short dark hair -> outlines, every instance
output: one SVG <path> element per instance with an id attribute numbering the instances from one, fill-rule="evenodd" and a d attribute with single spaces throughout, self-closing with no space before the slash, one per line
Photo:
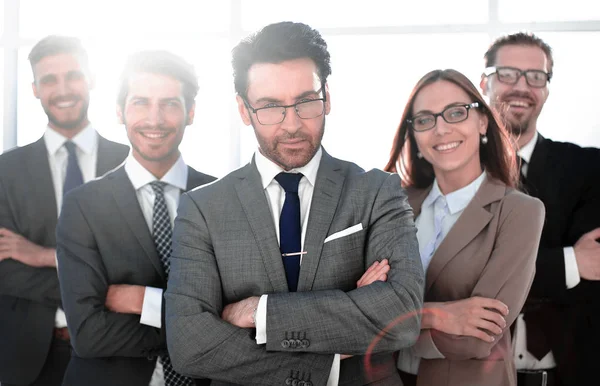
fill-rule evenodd
<path id="1" fill-rule="evenodd" d="M 486 68 L 496 64 L 498 50 L 505 46 L 512 45 L 531 46 L 538 47 L 545 53 L 549 65 L 548 72 L 553 73 L 553 59 L 551 47 L 540 38 L 530 32 L 519 32 L 502 36 L 495 40 L 489 47 L 484 56 L 484 64 Z"/>
<path id="2" fill-rule="evenodd" d="M 326 83 L 327 77 L 331 74 L 330 55 L 327 49 L 327 44 L 318 31 L 303 23 L 285 22 L 279 22 L 265 27 L 241 41 L 232 51 L 232 61 L 235 89 L 238 95 L 245 97 L 248 89 L 248 71 L 255 63 L 278 63 L 289 60 L 304 58 L 310 58 L 316 64 L 319 77 L 322 84 Z"/>
<path id="3" fill-rule="evenodd" d="M 162 50 L 149 50 L 138 52 L 130 56 L 120 77 L 119 88 L 117 99 L 117 104 L 124 109 L 126 97 L 129 91 L 129 79 L 133 73 L 151 73 L 169 76 L 174 78 L 181 82 L 182 86 L 182 92 L 187 110 L 191 109 L 199 89 L 197 76 L 194 67 L 182 58 L 170 52 Z"/>
<path id="4" fill-rule="evenodd" d="M 414 102 L 419 92 L 425 87 L 439 81 L 447 81 L 454 84 L 464 90 L 474 102 L 478 102 L 479 106 L 476 110 L 488 117 L 487 137 L 489 142 L 480 145 L 480 161 L 483 165 L 487 173 L 511 187 L 517 186 L 518 178 L 516 159 L 516 150 L 510 136 L 496 112 L 491 109 L 471 81 L 461 73 L 452 69 L 432 71 L 423 76 L 417 83 L 413 89 L 404 110 L 401 120 L 396 132 L 389 160 L 385 167 L 386 171 L 399 173 L 404 187 L 426 188 L 431 185 L 435 177 L 433 167 L 426 159 L 417 157 L 418 150 L 413 131 L 407 121 L 413 116 Z"/>
<path id="5" fill-rule="evenodd" d="M 28 55 L 29 60 L 33 71 L 36 64 L 46 57 L 61 54 L 73 54 L 79 57 L 82 61 L 82 65 L 89 67 L 88 55 L 80 40 L 75 37 L 55 35 L 49 35 L 36 43 Z"/>

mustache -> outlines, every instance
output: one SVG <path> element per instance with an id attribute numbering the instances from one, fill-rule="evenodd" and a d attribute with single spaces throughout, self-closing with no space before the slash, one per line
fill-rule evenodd
<path id="1" fill-rule="evenodd" d="M 51 99 L 49 103 L 53 104 L 70 101 L 79 101 L 84 99 L 81 96 L 72 94 L 67 94 L 69 95 L 59 96 Z"/>
<path id="2" fill-rule="evenodd" d="M 504 100 L 512 98 L 516 98 L 525 99 L 532 103 L 534 103 L 535 102 L 533 97 L 530 92 L 518 91 L 512 91 L 503 95 L 500 99 Z"/>
<path id="3" fill-rule="evenodd" d="M 310 137 L 304 133 L 301 132 L 297 132 L 293 134 L 287 133 L 289 132 L 283 132 L 285 133 L 278 136 L 277 135 L 277 140 L 279 141 L 296 140 L 294 139 L 310 140 Z"/>

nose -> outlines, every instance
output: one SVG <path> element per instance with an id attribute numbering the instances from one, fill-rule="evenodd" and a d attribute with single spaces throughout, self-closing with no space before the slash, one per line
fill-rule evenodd
<path id="1" fill-rule="evenodd" d="M 449 124 L 445 121 L 441 115 L 440 115 L 436 117 L 436 124 L 433 130 L 435 134 L 439 135 L 443 135 L 449 133 L 451 130 L 450 124 Z"/>
<path id="2" fill-rule="evenodd" d="M 529 90 L 529 86 L 527 83 L 525 74 L 521 74 L 521 75 L 517 81 L 516 84 L 513 85 L 513 89 L 520 90 L 524 91 Z"/>
<path id="3" fill-rule="evenodd" d="M 294 133 L 299 130 L 302 125 L 301 118 L 297 114 L 295 107 L 288 107 L 286 110 L 284 119 L 281 124 L 281 128 L 285 130 L 290 133 Z"/>
<path id="4" fill-rule="evenodd" d="M 153 127 L 159 127 L 163 124 L 164 120 L 164 117 L 163 112 L 161 108 L 158 104 L 151 104 L 149 107 L 148 111 L 147 120 L 146 118 L 147 123 Z"/>

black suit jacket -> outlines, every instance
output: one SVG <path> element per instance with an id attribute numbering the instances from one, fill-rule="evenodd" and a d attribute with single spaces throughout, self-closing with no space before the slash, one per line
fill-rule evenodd
<path id="1" fill-rule="evenodd" d="M 0 382 L 22 384 L 28 384 L 38 377 L 46 358 L 53 334 L 56 310 L 61 303 L 56 268 L 34 268 L 11 259 L 0 261 Z M 37 141 L 24 147 L 17 148 L 0 155 L 0 227 L 7 228 L 42 246 L 55 248 L 55 230 L 57 221 L 56 198 L 44 138 Z M 118 166 L 126 157 L 129 151 L 127 146 L 109 141 L 99 135 L 96 175 L 99 176 Z"/>
<path id="2" fill-rule="evenodd" d="M 537 197 L 546 205 L 546 217 L 537 258 L 536 275 L 525 308 L 525 317 L 528 329 L 540 329 L 550 345 L 555 357 L 560 377 L 564 385 L 587 385 L 586 380 L 598 380 L 596 368 L 600 341 L 600 317 L 599 309 L 600 283 L 583 280 L 575 288 L 567 290 L 566 285 L 563 247 L 574 245 L 583 234 L 600 226 L 600 148 L 583 148 L 570 143 L 555 142 L 540 135 L 528 167 L 525 189 L 530 195 Z"/>
<path id="3" fill-rule="evenodd" d="M 57 253 L 62 295 L 73 347 L 72 358 L 65 374 L 64 385 L 73 386 L 86 385 L 147 386 L 151 378 L 158 355 L 166 350 L 165 334 L 159 329 L 141 324 L 139 315 L 115 313 L 104 307 L 108 286 L 112 284 L 130 284 L 166 288 L 166 278 L 133 186 L 123 166 L 122 167 L 102 178 L 75 189 L 66 196 L 57 229 Z M 188 167 L 188 190 L 207 183 L 216 179 Z"/>

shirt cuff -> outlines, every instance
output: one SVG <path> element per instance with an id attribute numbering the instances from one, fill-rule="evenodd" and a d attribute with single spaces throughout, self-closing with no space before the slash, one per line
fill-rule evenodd
<path id="1" fill-rule="evenodd" d="M 578 267 L 575 254 L 573 247 L 564 247 L 564 255 L 565 273 L 566 285 L 567 289 L 571 289 L 578 285 L 581 279 L 579 274 Z"/>
<path id="2" fill-rule="evenodd" d="M 256 330 L 256 344 L 266 344 L 267 342 L 266 324 L 267 312 L 267 301 L 268 295 L 261 295 L 257 308 L 255 320 Z"/>
<path id="3" fill-rule="evenodd" d="M 338 386 L 339 381 L 340 363 L 340 354 L 335 354 L 330 373 L 327 383 L 327 386 Z"/>
<path id="4" fill-rule="evenodd" d="M 143 324 L 158 328 L 161 328 L 162 324 L 161 318 L 163 294 L 163 289 L 159 288 L 149 287 L 145 287 L 142 310 L 140 319 L 140 323 Z"/>

